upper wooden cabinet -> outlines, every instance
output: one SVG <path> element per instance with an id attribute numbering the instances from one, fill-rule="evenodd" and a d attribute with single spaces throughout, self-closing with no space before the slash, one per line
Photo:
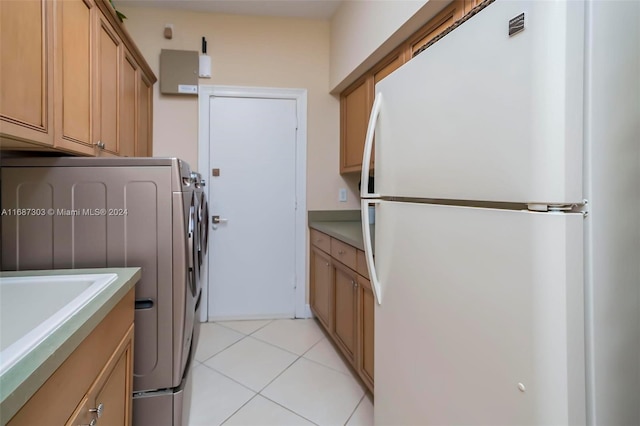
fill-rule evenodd
<path id="1" fill-rule="evenodd" d="M 38 1 L 0 1 L 0 123 L 0 134 L 10 134 L 19 139 L 31 140 L 46 146 L 53 146 L 53 117 L 51 113 L 53 106 L 52 88 L 53 84 L 53 69 L 52 64 L 53 34 L 50 17 L 52 13 L 52 3 L 44 0 Z"/>
<path id="2" fill-rule="evenodd" d="M 401 66 L 406 62 L 405 53 L 403 49 L 397 49 L 388 56 L 375 67 L 373 69 L 371 73 L 373 80 L 374 85 L 381 81 L 390 74 Z"/>
<path id="3" fill-rule="evenodd" d="M 120 117 L 119 139 L 122 143 L 120 149 L 120 156 L 129 157 L 135 156 L 136 141 L 138 136 L 137 127 L 137 101 L 138 67 L 135 61 L 127 50 L 123 48 L 122 65 L 122 74 L 121 79 L 119 119 Z"/>
<path id="4" fill-rule="evenodd" d="M 341 93 L 341 108 L 340 173 L 360 172 L 362 168 L 362 159 L 365 137 L 370 113 L 375 95 L 375 85 L 412 58 L 417 51 L 460 19 L 474 7 L 484 0 L 454 0 L 404 42 Z M 373 156 L 372 154 L 371 171 L 374 167 Z"/>
<path id="5" fill-rule="evenodd" d="M 101 155 L 142 156 L 151 155 L 152 87 L 156 79 L 150 68 L 118 20 L 108 0 L 42 0 L 38 1 L 0 1 L 0 37 L 2 44 L 0 51 L 0 149 L 60 151 L 81 155 Z"/>
<path id="6" fill-rule="evenodd" d="M 437 16 L 432 19 L 409 39 L 407 50 L 410 58 L 421 48 L 452 25 L 464 15 L 464 1 L 457 0 L 453 2 L 440 12 Z"/>
<path id="7" fill-rule="evenodd" d="M 56 38 L 55 53 L 53 57 L 55 81 L 54 95 L 55 137 L 54 146 L 58 148 L 88 155 L 94 155 L 94 142 L 92 124 L 94 117 L 94 92 L 92 84 L 95 73 L 95 65 L 92 59 L 92 47 L 94 39 L 93 31 L 97 10 L 93 1 L 74 0 L 54 2 L 55 22 L 64 24 L 56 26 Z"/>
<path id="8" fill-rule="evenodd" d="M 135 156 L 143 157 L 152 156 L 152 130 L 153 100 L 153 84 L 144 73 L 139 70 L 137 74 L 137 100 L 136 104 L 137 108 L 137 135 L 135 147 Z"/>
<path id="9" fill-rule="evenodd" d="M 113 154 L 119 154 L 119 137 L 118 133 L 119 117 L 119 105 L 122 100 L 122 93 L 120 93 L 120 80 L 123 64 L 122 58 L 123 52 L 123 44 L 108 20 L 102 14 L 98 14 L 96 45 L 95 53 L 97 62 L 96 119 L 94 123 L 97 140 L 97 148 Z M 129 143 L 133 146 L 134 140 L 124 142 Z"/>
<path id="10" fill-rule="evenodd" d="M 367 126 L 372 103 L 372 96 L 373 88 L 370 78 L 364 78 L 355 84 L 348 90 L 344 92 L 341 98 L 341 133 L 340 172 L 343 173 L 362 170 L 362 157 Z"/>
<path id="11" fill-rule="evenodd" d="M 362 159 L 367 128 L 370 114 L 375 96 L 374 91 L 375 85 L 402 65 L 405 61 L 405 54 L 403 50 L 396 49 L 366 75 L 354 84 L 341 95 L 341 134 L 340 173 L 360 172 L 362 168 Z M 372 154 L 371 169 L 373 169 L 374 163 Z"/>

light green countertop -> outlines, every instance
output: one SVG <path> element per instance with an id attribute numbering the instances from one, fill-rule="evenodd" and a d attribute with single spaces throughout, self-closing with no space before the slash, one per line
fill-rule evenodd
<path id="1" fill-rule="evenodd" d="M 1 277 L 16 277 L 116 273 L 119 277 L 87 303 L 31 350 L 19 361 L 0 376 L 0 424 L 7 423 L 29 399 L 93 330 L 117 304 L 134 286 L 139 280 L 141 276 L 141 268 L 101 268 L 97 269 L 50 270 L 42 271 L 0 272 Z"/>
<path id="2" fill-rule="evenodd" d="M 364 250 L 363 234 L 362 229 L 362 225 L 360 221 L 309 221 L 309 227 L 311 228 L 324 233 L 345 243 L 355 247 L 361 250 Z M 375 237 L 375 225 L 371 225 L 372 246 L 374 245 Z"/>

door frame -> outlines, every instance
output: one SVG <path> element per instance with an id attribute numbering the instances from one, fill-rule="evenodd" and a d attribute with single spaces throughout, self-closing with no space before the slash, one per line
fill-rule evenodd
<path id="1" fill-rule="evenodd" d="M 306 206 L 307 135 L 307 89 L 287 88 L 271 88 L 240 86 L 210 85 L 200 85 L 198 96 L 199 127 L 198 138 L 198 169 L 206 183 L 208 192 L 210 176 L 210 148 L 209 144 L 210 126 L 209 118 L 211 97 L 251 98 L 280 99 L 290 99 L 296 101 L 297 126 L 295 163 L 296 175 L 295 193 L 296 199 L 295 226 L 295 248 L 294 252 L 295 272 L 295 318 L 311 318 L 311 310 L 306 301 L 306 229 L 307 225 Z M 201 313 L 200 320 L 204 322 L 208 321 L 208 297 L 209 283 L 208 279 L 209 253 L 205 260 L 206 281 L 202 287 Z"/>

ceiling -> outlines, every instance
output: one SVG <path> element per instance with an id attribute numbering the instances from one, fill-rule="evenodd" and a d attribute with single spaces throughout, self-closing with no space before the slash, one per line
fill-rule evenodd
<path id="1" fill-rule="evenodd" d="M 166 8 L 227 14 L 291 17 L 314 19 L 330 19 L 340 4 L 342 0 L 113 0 L 116 5 L 127 5 L 143 7 L 149 7 Z"/>

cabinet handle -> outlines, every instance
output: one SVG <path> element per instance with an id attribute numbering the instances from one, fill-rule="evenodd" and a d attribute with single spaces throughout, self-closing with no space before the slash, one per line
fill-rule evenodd
<path id="1" fill-rule="evenodd" d="M 345 252 L 343 250 L 339 250 L 338 253 L 339 255 L 343 255 Z"/>
<path id="2" fill-rule="evenodd" d="M 358 283 L 356 282 L 354 287 L 355 287 L 356 290 L 358 287 Z"/>
<path id="3" fill-rule="evenodd" d="M 102 416 L 104 409 L 104 405 L 105 404 L 101 403 L 96 407 L 98 408 L 93 408 L 89 409 L 89 412 L 94 413 L 96 413 L 97 418 L 99 418 Z"/>
<path id="4" fill-rule="evenodd" d="M 325 266 L 328 267 L 329 267 L 329 263 L 327 262 L 325 262 Z"/>
<path id="5" fill-rule="evenodd" d="M 93 418 L 88 425 L 79 425 L 82 426 L 96 426 L 97 422 L 96 418 Z"/>
<path id="6" fill-rule="evenodd" d="M 101 141 L 97 141 L 95 145 L 100 149 L 104 149 L 105 148 L 105 144 Z"/>

